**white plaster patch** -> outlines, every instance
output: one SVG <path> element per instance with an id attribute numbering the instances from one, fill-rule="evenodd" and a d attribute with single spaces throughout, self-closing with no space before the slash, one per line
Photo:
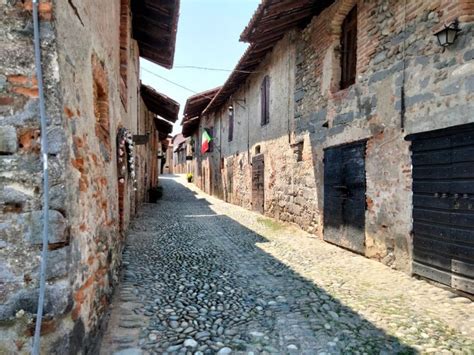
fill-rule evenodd
<path id="1" fill-rule="evenodd" d="M 470 62 L 472 63 L 467 63 L 462 65 L 458 68 L 452 71 L 451 76 L 455 77 L 460 76 L 465 76 L 474 73 L 474 62 Z"/>
<path id="2" fill-rule="evenodd" d="M 335 60 L 334 51 L 334 46 L 331 46 L 327 51 L 324 58 L 323 65 L 322 80 L 321 89 L 323 94 L 327 92 L 329 90 L 333 76 L 333 61 Z"/>
<path id="3" fill-rule="evenodd" d="M 9 188 L 24 194 L 30 196 L 34 196 L 34 190 L 30 188 L 28 188 L 23 185 L 22 185 L 14 183 L 6 186 L 4 187 Z"/>

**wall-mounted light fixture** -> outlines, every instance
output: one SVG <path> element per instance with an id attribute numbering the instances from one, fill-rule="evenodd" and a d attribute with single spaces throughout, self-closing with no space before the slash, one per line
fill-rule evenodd
<path id="1" fill-rule="evenodd" d="M 229 114 L 231 115 L 232 114 L 234 109 L 233 106 L 234 105 L 230 105 L 228 108 Z"/>
<path id="2" fill-rule="evenodd" d="M 459 23 L 457 19 L 452 22 L 452 23 L 448 25 L 444 25 L 444 28 L 434 34 L 437 38 L 440 45 L 440 46 L 445 47 L 454 44 L 455 41 L 459 32 L 461 31 L 459 27 Z"/>

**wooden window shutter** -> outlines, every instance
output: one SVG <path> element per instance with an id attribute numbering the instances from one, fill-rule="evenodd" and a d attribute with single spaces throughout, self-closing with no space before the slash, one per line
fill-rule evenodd
<path id="1" fill-rule="evenodd" d="M 209 143 L 209 148 L 208 152 L 213 152 L 214 142 L 214 127 L 207 128 L 207 130 L 208 133 L 211 137 L 212 138 L 210 142 Z"/>
<path id="2" fill-rule="evenodd" d="M 345 18 L 342 25 L 341 34 L 341 79 L 340 88 L 344 89 L 355 83 L 356 76 L 357 54 L 357 7 L 354 7 Z"/>
<path id="3" fill-rule="evenodd" d="M 269 107 L 270 101 L 270 80 L 269 76 L 265 76 L 261 86 L 261 126 L 265 125 L 269 123 L 270 115 Z"/>

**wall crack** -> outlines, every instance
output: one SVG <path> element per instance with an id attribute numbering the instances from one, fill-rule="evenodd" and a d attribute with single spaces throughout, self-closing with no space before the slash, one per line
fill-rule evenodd
<path id="1" fill-rule="evenodd" d="M 79 13 L 77 8 L 73 2 L 72 0 L 68 0 L 69 5 L 70 5 L 74 12 L 76 16 L 79 20 L 83 27 L 85 26 L 83 21 Z"/>

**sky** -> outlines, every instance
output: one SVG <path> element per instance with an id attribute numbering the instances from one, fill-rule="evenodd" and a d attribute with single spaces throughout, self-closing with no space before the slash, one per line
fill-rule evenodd
<path id="1" fill-rule="evenodd" d="M 181 0 L 173 70 L 168 70 L 141 58 L 141 78 L 143 83 L 149 85 L 180 103 L 180 116 L 173 130 L 173 134 L 179 133 L 181 129 L 182 112 L 187 98 L 193 94 L 214 88 L 223 84 L 249 44 L 239 42 L 239 37 L 259 4 L 260 0 Z M 217 69 L 227 69 L 228 71 L 205 70 L 192 68 L 182 68 L 186 66 L 193 66 Z"/>

